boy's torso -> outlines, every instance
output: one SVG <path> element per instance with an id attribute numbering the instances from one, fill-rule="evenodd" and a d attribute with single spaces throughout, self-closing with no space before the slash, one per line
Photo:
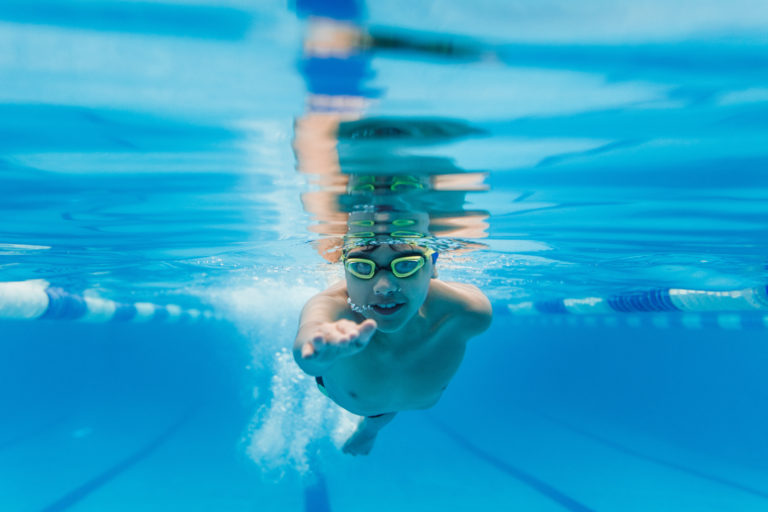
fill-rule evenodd
<path id="1" fill-rule="evenodd" d="M 329 396 L 341 406 L 354 413 L 366 416 L 403 410 L 429 408 L 435 404 L 462 361 L 468 336 L 463 336 L 460 326 L 461 315 L 454 304 L 442 299 L 439 289 L 427 299 L 420 312 L 398 333 L 375 333 L 369 344 L 363 351 L 338 361 L 322 377 Z M 342 317 L 359 322 L 362 317 L 348 309 Z"/>

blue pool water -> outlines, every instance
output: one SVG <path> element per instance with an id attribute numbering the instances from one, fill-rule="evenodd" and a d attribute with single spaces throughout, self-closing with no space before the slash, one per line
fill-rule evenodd
<path id="1" fill-rule="evenodd" d="M 474 2 L 286 2 L 217 1 L 7 0 L 0 5 L 0 443 L 0 511 L 505 510 L 540 511 L 759 511 L 768 509 L 768 293 L 768 152 L 768 8 L 756 1 L 714 2 Z M 434 409 L 401 413 L 381 434 L 370 457 L 350 457 L 337 449 L 354 419 L 333 405 L 295 365 L 289 352 L 304 301 L 343 275 L 326 250 L 362 199 L 351 192 L 355 178 L 380 172 L 424 177 L 442 185 L 427 193 L 394 198 L 429 215 L 440 245 L 439 278 L 478 285 L 493 303 L 492 328 L 470 342 L 463 364 Z"/>

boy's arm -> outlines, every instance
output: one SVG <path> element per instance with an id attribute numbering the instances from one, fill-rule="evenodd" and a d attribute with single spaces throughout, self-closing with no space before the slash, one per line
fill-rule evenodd
<path id="1" fill-rule="evenodd" d="M 352 355 L 364 349 L 367 345 L 376 329 L 376 321 L 369 319 L 359 323 L 341 318 L 346 309 L 346 303 L 341 297 L 325 291 L 309 300 L 302 311 L 298 330 L 293 349 L 295 359 L 302 370 L 313 376 L 321 375 L 340 358 Z"/>
<path id="2" fill-rule="evenodd" d="M 490 326 L 493 316 L 492 307 L 490 301 L 480 289 L 472 285 L 463 285 L 469 288 L 464 292 L 468 294 L 467 301 L 467 317 L 468 327 L 471 331 L 473 336 L 479 334 L 487 330 Z"/>

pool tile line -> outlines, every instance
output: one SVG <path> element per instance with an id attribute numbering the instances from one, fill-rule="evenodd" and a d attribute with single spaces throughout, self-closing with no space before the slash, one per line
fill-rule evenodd
<path id="1" fill-rule="evenodd" d="M 446 425 L 433 417 L 427 415 L 428 420 L 438 429 L 459 445 L 477 457 L 493 466 L 558 504 L 567 510 L 574 512 L 594 512 L 594 510 L 577 501 L 548 483 L 490 454 L 476 446 L 468 440 L 451 429 Z"/>
<path id="2" fill-rule="evenodd" d="M 53 418 L 48 421 L 39 424 L 32 428 L 27 429 L 17 435 L 0 442 L 0 451 L 7 449 L 31 439 L 44 434 L 58 426 L 64 423 L 72 417 L 71 411 Z"/>
<path id="3" fill-rule="evenodd" d="M 51 504 L 43 508 L 40 512 L 60 512 L 68 509 L 127 470 L 148 457 L 171 438 L 185 425 L 193 418 L 197 408 L 193 406 L 185 410 L 176 421 L 141 448 L 128 457 L 102 472 L 66 494 Z"/>
<path id="4" fill-rule="evenodd" d="M 671 469 L 759 497 L 768 500 L 768 492 L 763 491 L 735 481 L 692 468 L 679 463 L 670 461 L 644 453 L 638 450 L 621 444 L 552 416 L 543 412 L 525 408 L 527 413 L 540 418 L 559 427 L 619 452 L 640 459 Z"/>
<path id="5" fill-rule="evenodd" d="M 324 475 L 318 471 L 314 471 L 312 476 L 313 480 L 304 486 L 304 512 L 331 512 L 330 501 L 327 487 Z"/>

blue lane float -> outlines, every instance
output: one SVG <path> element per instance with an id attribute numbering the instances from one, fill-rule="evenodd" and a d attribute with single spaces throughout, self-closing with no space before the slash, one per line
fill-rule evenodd
<path id="1" fill-rule="evenodd" d="M 195 309 L 184 309 L 175 304 L 159 305 L 146 302 L 128 303 L 121 303 L 88 294 L 82 295 L 68 292 L 62 288 L 49 286 L 47 282 L 39 280 L 34 281 L 0 282 L 0 319 L 15 320 L 31 320 L 35 319 L 58 320 L 73 320 L 98 323 L 113 322 L 131 322 L 135 323 L 157 321 L 170 323 L 180 321 L 191 322 L 214 318 L 212 311 L 202 311 Z"/>
<path id="2" fill-rule="evenodd" d="M 597 297 L 573 298 L 532 302 L 524 302 L 507 305 L 508 312 L 515 314 L 594 314 L 619 313 L 680 312 L 768 312 L 768 294 L 765 287 L 725 291 L 715 291 L 676 289 L 660 289 L 628 293 L 605 298 Z"/>
<path id="3" fill-rule="evenodd" d="M 607 325 L 622 317 L 629 326 L 644 324 L 643 316 L 649 317 L 654 327 L 667 327 L 674 323 L 686 328 L 720 328 L 725 329 L 768 328 L 768 291 L 766 287 L 757 287 L 737 290 L 719 291 L 680 289 L 675 288 L 633 292 L 605 297 L 568 298 L 535 302 L 531 301 L 509 304 L 502 311 L 507 314 L 523 317 L 544 316 L 567 319 L 568 325 L 578 325 L 577 317 L 590 317 L 590 323 Z M 679 320 L 672 322 L 669 318 L 669 314 L 676 314 Z"/>

